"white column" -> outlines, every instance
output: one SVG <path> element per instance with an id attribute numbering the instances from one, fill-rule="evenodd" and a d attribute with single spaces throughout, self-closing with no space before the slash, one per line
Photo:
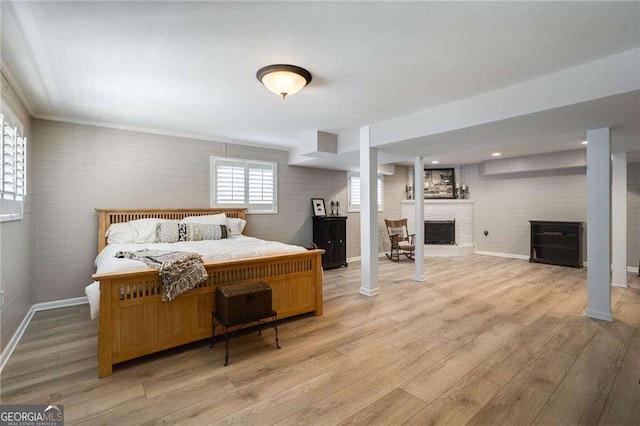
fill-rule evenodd
<path id="1" fill-rule="evenodd" d="M 612 154 L 612 228 L 612 285 L 623 287 L 627 287 L 627 155 L 624 151 L 623 153 Z"/>
<path id="2" fill-rule="evenodd" d="M 378 247 L 377 188 L 377 149 L 370 147 L 370 126 L 360 127 L 360 142 L 359 146 L 360 156 L 360 190 L 361 212 L 360 216 L 361 242 L 361 286 L 359 293 L 368 296 L 373 296 L 380 293 L 378 282 Z"/>
<path id="3" fill-rule="evenodd" d="M 587 306 L 584 315 L 592 318 L 609 321 L 613 321 L 610 304 L 611 294 L 611 270 L 610 241 L 611 196 L 610 173 L 611 158 L 610 149 L 610 128 L 605 128 L 587 131 L 587 256 L 588 260 L 587 279 Z"/>
<path id="4" fill-rule="evenodd" d="M 415 264 L 414 281 L 423 282 L 424 243 L 424 166 L 422 157 L 416 157 L 414 160 L 414 195 L 415 201 L 414 205 L 415 209 L 415 237 L 414 241 L 415 249 Z"/>

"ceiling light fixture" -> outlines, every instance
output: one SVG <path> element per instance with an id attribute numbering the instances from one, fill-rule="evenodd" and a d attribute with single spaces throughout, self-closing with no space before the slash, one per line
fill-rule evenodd
<path id="1" fill-rule="evenodd" d="M 491 154 L 492 156 L 497 157 L 503 155 L 499 152 L 495 152 Z"/>
<path id="2" fill-rule="evenodd" d="M 581 144 L 583 145 L 587 145 L 588 143 L 588 141 L 586 140 L 584 141 L 582 141 Z"/>
<path id="3" fill-rule="evenodd" d="M 263 67 L 257 71 L 256 77 L 267 89 L 276 94 L 282 96 L 283 99 L 298 92 L 311 82 L 312 76 L 310 72 L 300 67 L 286 64 L 276 64 Z"/>
<path id="4" fill-rule="evenodd" d="M 439 161 L 438 160 L 434 160 L 430 162 L 433 164 L 439 164 Z"/>

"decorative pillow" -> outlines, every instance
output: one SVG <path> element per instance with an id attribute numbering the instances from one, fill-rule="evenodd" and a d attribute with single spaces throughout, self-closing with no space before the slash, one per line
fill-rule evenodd
<path id="1" fill-rule="evenodd" d="M 214 240 L 227 239 L 229 236 L 228 227 L 225 225 L 201 224 L 194 224 L 198 230 L 197 232 L 199 239 L 204 240 Z"/>
<path id="2" fill-rule="evenodd" d="M 193 223 L 206 224 L 223 225 L 227 225 L 227 217 L 225 213 L 222 213 L 213 215 L 191 216 L 181 219 L 183 223 Z"/>
<path id="3" fill-rule="evenodd" d="M 124 223 L 117 223 L 110 225 L 105 234 L 108 244 L 115 244 L 134 243 L 136 239 L 136 233 L 134 229 L 128 221 Z"/>
<path id="4" fill-rule="evenodd" d="M 161 243 L 174 243 L 180 241 L 180 222 L 168 222 L 166 223 L 158 223 L 156 226 L 156 242 Z M 187 224 L 182 224 L 185 229 Z M 185 230 L 183 230 L 183 234 L 186 234 Z M 182 241 L 186 241 L 185 237 Z"/>
<path id="5" fill-rule="evenodd" d="M 193 223 L 169 222 L 166 222 L 157 224 L 156 233 L 156 242 L 163 243 L 170 243 L 187 241 L 216 240 L 228 238 L 226 225 L 197 224 Z"/>
<path id="6" fill-rule="evenodd" d="M 156 242 L 157 225 L 160 223 L 178 223 L 179 221 L 175 220 L 152 218 L 145 219 L 141 219 L 128 222 L 131 225 L 135 232 L 135 243 L 152 243 Z"/>
<path id="7" fill-rule="evenodd" d="M 227 218 L 227 226 L 229 235 L 232 236 L 241 235 L 246 225 L 246 220 L 238 218 Z"/>

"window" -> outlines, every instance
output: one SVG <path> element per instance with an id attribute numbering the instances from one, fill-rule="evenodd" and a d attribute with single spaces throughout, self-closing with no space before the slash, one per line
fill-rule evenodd
<path id="1" fill-rule="evenodd" d="M 277 163 L 218 157 L 211 157 L 212 197 L 212 205 L 218 207 L 242 207 L 247 208 L 248 213 L 277 213 Z"/>
<path id="2" fill-rule="evenodd" d="M 348 212 L 361 212 L 360 182 L 360 178 L 359 173 L 349 172 L 348 175 Z M 382 175 L 378 173 L 377 180 L 377 197 L 378 211 L 383 211 L 383 192 L 384 184 Z"/>
<path id="3" fill-rule="evenodd" d="M 0 221 L 20 220 L 23 216 L 23 203 L 26 196 L 27 139 L 23 134 L 23 125 L 8 111 L 3 110 L 0 114 L 1 143 L 0 154 Z"/>

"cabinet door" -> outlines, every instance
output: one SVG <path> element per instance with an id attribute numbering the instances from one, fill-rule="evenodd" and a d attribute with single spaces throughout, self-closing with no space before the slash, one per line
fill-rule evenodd
<path id="1" fill-rule="evenodd" d="M 329 245 L 331 248 L 328 258 L 328 263 L 343 263 L 346 259 L 346 221 L 342 220 L 334 220 L 330 221 L 328 233 L 330 236 L 331 243 Z"/>

